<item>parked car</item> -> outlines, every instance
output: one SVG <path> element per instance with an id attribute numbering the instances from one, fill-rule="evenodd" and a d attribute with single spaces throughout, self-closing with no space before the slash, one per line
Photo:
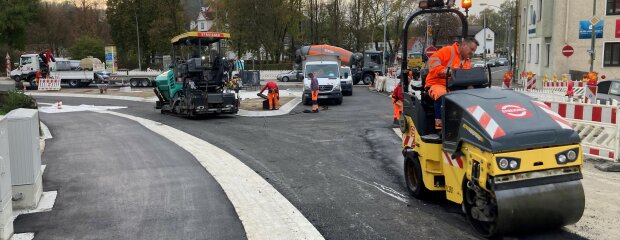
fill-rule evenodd
<path id="1" fill-rule="evenodd" d="M 473 67 L 475 68 L 479 67 L 477 68 L 483 68 L 485 67 L 484 63 L 485 62 L 480 60 L 478 61 L 474 61 L 472 64 Z"/>
<path id="2" fill-rule="evenodd" d="M 285 73 L 278 74 L 277 76 L 277 80 L 282 82 L 295 81 L 302 81 L 303 79 L 303 71 L 301 70 L 292 70 Z"/>
<path id="3" fill-rule="evenodd" d="M 488 59 L 487 62 L 487 66 L 494 67 L 496 67 L 498 65 L 496 59 Z"/>
<path id="4" fill-rule="evenodd" d="M 601 81 L 597 83 L 597 96 L 596 98 L 602 102 L 600 103 L 607 103 L 605 102 L 610 101 L 613 99 L 620 102 L 620 80 L 604 80 L 606 81 Z"/>
<path id="5" fill-rule="evenodd" d="M 507 58 L 499 58 L 498 57 L 497 62 L 500 66 L 504 66 L 508 65 L 508 62 Z"/>

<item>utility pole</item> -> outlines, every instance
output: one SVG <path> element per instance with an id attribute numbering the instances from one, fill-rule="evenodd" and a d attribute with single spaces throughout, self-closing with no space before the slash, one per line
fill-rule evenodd
<path id="1" fill-rule="evenodd" d="M 141 60 L 140 41 L 139 28 L 137 15 L 135 11 L 134 12 L 135 19 L 136 25 L 137 40 L 138 48 L 138 60 L 139 68 L 141 71 Z"/>
<path id="2" fill-rule="evenodd" d="M 591 22 L 592 24 L 591 29 L 591 33 L 592 35 L 590 53 L 591 57 L 590 62 L 590 72 L 593 72 L 593 65 L 595 58 L 595 40 L 596 36 L 595 25 L 597 25 Z M 596 15 L 596 0 L 593 0 L 593 16 L 592 18 L 594 19 Z"/>
<path id="3" fill-rule="evenodd" d="M 486 29 L 486 13 L 484 13 L 483 16 L 483 50 L 484 48 L 483 56 L 483 60 L 485 64 L 485 68 L 486 67 L 487 61 L 487 48 L 486 44 L 487 40 Z"/>
<path id="4" fill-rule="evenodd" d="M 384 23 L 384 27 L 383 52 L 383 57 L 382 61 L 383 65 L 382 69 L 382 73 L 385 77 L 386 71 L 386 59 L 387 39 L 387 0 L 384 0 Z M 406 41 L 408 40 L 404 40 L 406 45 Z"/>
<path id="5" fill-rule="evenodd" d="M 520 8 L 519 0 L 515 0 L 515 5 L 514 9 L 511 9 L 511 13 L 515 14 L 514 15 L 514 20 L 513 25 L 515 29 L 515 33 L 513 39 L 513 56 L 511 61 L 513 61 L 512 66 L 512 70 L 513 74 L 518 75 L 516 74 L 517 68 L 516 69 L 517 63 L 517 54 L 518 50 L 519 42 L 520 18 L 519 20 L 519 6 Z M 513 77 L 513 81 L 516 82 L 516 78 Z M 512 4 L 511 2 L 511 6 L 512 8 Z"/>

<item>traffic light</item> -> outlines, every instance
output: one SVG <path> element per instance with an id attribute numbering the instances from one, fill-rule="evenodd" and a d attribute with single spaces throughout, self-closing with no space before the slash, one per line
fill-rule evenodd
<path id="1" fill-rule="evenodd" d="M 462 8 L 469 9 L 472 5 L 472 0 L 462 0 Z"/>

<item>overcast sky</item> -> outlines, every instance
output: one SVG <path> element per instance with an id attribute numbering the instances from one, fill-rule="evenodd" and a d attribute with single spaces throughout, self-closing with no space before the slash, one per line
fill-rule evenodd
<path id="1" fill-rule="evenodd" d="M 498 7 L 506 0 L 472 0 L 473 3 L 471 8 L 470 9 L 470 14 L 477 14 L 489 6 L 480 6 L 480 3 L 485 3 L 491 5 L 493 5 Z M 497 11 L 499 9 L 492 7 L 488 7 Z M 457 6 L 460 6 L 460 1 L 457 1 Z"/>

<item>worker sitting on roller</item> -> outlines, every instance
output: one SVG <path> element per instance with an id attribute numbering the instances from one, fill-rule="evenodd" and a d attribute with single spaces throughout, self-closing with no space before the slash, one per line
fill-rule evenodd
<path id="1" fill-rule="evenodd" d="M 271 110 L 275 110 L 279 109 L 279 91 L 278 87 L 276 83 L 272 81 L 268 81 L 265 85 L 257 95 L 262 95 L 265 90 L 268 90 L 268 95 L 267 97 L 269 105 L 269 109 Z"/>
<path id="2" fill-rule="evenodd" d="M 441 116 L 441 108 L 443 97 L 447 92 L 446 83 L 448 75 L 448 70 L 456 68 L 465 69 L 471 69 L 471 58 L 479 45 L 478 41 L 473 38 L 465 38 L 460 45 L 456 41 L 453 45 L 444 47 L 435 52 L 428 60 L 429 72 L 426 78 L 425 88 L 434 101 L 435 123 L 435 129 L 442 129 Z"/>

